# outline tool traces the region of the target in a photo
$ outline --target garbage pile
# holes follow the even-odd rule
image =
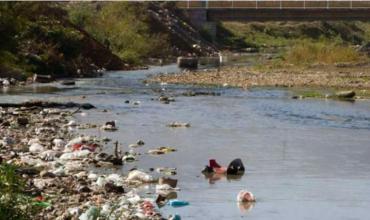
[[[112,169],[105,169],[124,165],[138,157],[133,150],[122,154],[116,141],[114,154],[109,154],[104,151],[106,140],[92,136],[80,135],[76,130],[80,125],[73,118],[73,112],[61,109],[36,107],[0,108],[0,163],[5,163],[18,165],[18,171],[27,182],[27,190],[43,208],[40,214],[32,219],[78,219],[82,220],[109,219],[163,219],[158,210],[158,206],[169,205],[175,207],[187,205],[186,201],[176,200],[177,180],[169,177],[162,177],[158,178],[138,169],[131,170],[127,175],[117,173]],[[140,195],[136,188],[143,184],[156,184],[155,190],[158,198],[148,198]],[[157,168],[157,174],[167,176],[176,175],[176,168]],[[115,132],[118,128],[113,120],[104,124],[102,129]],[[160,154],[174,151],[176,149],[165,147],[154,149],[154,154]],[[140,146],[144,145],[144,141],[140,140],[135,145]],[[176,214],[170,219],[181,219]],[[98,168],[104,168],[104,172],[100,172]]]

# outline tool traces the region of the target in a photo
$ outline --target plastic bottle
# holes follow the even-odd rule
[[[174,207],[181,207],[189,205],[189,202],[180,200],[176,200],[175,198],[175,200],[171,200],[167,203],[171,206]]]

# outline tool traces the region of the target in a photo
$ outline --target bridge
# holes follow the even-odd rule
[[[231,0],[223,1],[191,0],[185,1],[177,1],[175,6],[186,14],[193,25],[198,28],[206,29],[214,37],[216,33],[216,27],[215,22],[220,21],[305,21],[322,20],[326,21],[333,20],[353,20],[370,21],[370,0],[282,0],[253,0],[237,1]]]
[[[370,21],[370,1],[358,0],[353,1],[349,0],[270,0],[256,0],[236,1],[232,0],[226,1],[190,0],[187,1],[180,1],[176,2],[178,8],[187,11],[189,17],[197,23],[195,20],[205,21],[268,21],[291,20],[301,20],[305,21],[314,20],[355,20]]]

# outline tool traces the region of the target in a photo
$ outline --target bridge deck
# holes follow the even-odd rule
[[[218,1],[196,0],[188,0],[186,1],[177,1],[176,4],[178,8],[183,9],[248,9],[308,9],[306,10],[313,9],[366,9],[370,8],[370,1],[366,0],[357,0],[353,1],[349,0],[288,0],[258,0],[236,1],[232,0],[224,1]]]

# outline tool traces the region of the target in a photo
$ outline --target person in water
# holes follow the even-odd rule
[[[209,162],[209,166],[208,164],[202,172],[203,173],[207,174],[214,173],[219,174],[236,175],[240,175],[244,174],[245,170],[244,166],[241,160],[242,159],[237,158],[239,159],[234,159],[229,165],[227,168],[222,166],[217,163],[215,159],[210,159]]]

